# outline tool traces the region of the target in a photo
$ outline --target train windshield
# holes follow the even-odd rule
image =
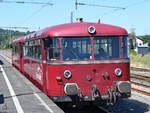
[[[91,41],[90,37],[63,37],[62,40],[62,48],[63,60],[85,60],[92,59],[92,52],[91,45]]]
[[[110,37],[106,36],[108,37],[94,37],[93,41],[94,49],[94,56],[96,60],[99,59],[119,59],[120,57],[120,37]]]

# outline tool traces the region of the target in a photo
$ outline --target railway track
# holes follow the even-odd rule
[[[150,69],[146,68],[142,68],[134,67],[130,67],[131,70],[138,71],[150,72]]]
[[[141,94],[148,96],[150,96],[150,70],[149,69],[135,68],[132,67],[131,70],[130,77],[130,81],[132,85],[131,84],[132,88],[131,87],[132,91],[134,91]],[[132,74],[132,69],[134,71]],[[144,74],[141,73],[142,71],[143,73]],[[136,74],[135,72],[136,70]],[[145,74],[146,72],[146,76]]]

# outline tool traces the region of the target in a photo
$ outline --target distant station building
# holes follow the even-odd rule
[[[143,38],[137,37],[136,38],[136,46],[135,50],[137,54],[148,54],[149,52],[148,47],[148,43],[144,43],[142,39]]]

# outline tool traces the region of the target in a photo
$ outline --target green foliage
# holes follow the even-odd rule
[[[130,49],[130,56],[132,54],[133,55],[137,55],[137,53],[133,50]]]
[[[132,32],[128,34],[128,37],[131,38],[135,39],[136,37],[135,33],[133,32]]]
[[[150,53],[150,39],[148,42],[149,50]]]
[[[16,31],[12,30],[8,30],[0,29],[0,48],[5,49],[9,48],[10,46],[9,47],[10,44],[13,40],[22,36],[24,36],[32,32],[29,31],[25,32]]]
[[[146,41],[150,40],[150,35],[145,35],[141,37],[143,38],[142,39],[145,41]]]
[[[150,68],[150,61],[149,63],[150,59],[150,54],[147,54],[143,56],[144,55],[138,54],[134,54],[134,52],[131,52],[130,55],[130,62],[131,66],[136,67],[149,68]]]
[[[144,43],[148,43],[149,49],[150,52],[150,35],[145,35],[143,36],[142,37],[142,38],[144,42]]]
[[[131,38],[135,39],[136,38],[135,29],[136,28],[132,28],[130,33],[128,35],[129,38]]]

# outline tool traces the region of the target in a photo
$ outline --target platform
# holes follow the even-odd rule
[[[61,109],[40,90],[36,87],[21,73],[16,69],[7,61],[0,55],[0,92],[3,93],[5,102],[4,104],[0,106],[0,113],[64,113]],[[2,54],[1,52],[0,54]]]

